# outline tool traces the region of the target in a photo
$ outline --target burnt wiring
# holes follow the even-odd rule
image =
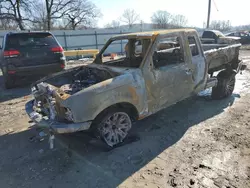
[[[87,68],[85,68],[78,71],[78,72],[73,75],[72,81],[70,84],[66,84],[60,87],[65,92],[69,94],[73,94],[83,89],[91,86],[104,80],[111,78],[111,75],[106,72],[106,71],[95,69]]]

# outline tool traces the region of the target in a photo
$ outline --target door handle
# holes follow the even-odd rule
[[[191,73],[192,75],[192,69],[188,68],[190,69],[187,69],[185,70],[186,74],[190,75]]]
[[[191,76],[191,78],[194,83],[195,79],[195,78],[193,74],[193,70],[191,68],[187,68],[185,71],[188,76],[192,75]]]

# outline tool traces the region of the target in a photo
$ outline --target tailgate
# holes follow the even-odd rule
[[[222,47],[217,49],[213,49],[205,51],[204,52],[205,57],[208,64],[209,70],[209,72],[213,71],[217,71],[222,69],[226,64],[232,63],[235,61],[233,60],[238,61],[239,54],[239,50],[241,46],[241,44],[240,44],[229,45],[231,46]]]
[[[46,64],[59,63],[60,59],[62,56],[62,54],[53,52],[53,49],[59,46],[57,42],[54,38],[50,33],[21,33],[17,34],[13,34],[9,36],[8,35],[5,51],[12,51],[14,50],[18,52],[18,55],[13,57],[7,58],[8,64],[11,64],[17,67],[28,66],[33,66],[42,65]]]

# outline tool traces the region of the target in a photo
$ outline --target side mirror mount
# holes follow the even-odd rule
[[[96,58],[95,58],[93,63],[100,64],[102,64],[101,57],[103,56],[98,53],[96,56]]]

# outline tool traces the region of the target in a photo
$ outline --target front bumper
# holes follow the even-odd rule
[[[25,104],[25,106],[26,112],[29,116],[31,120],[37,124],[37,126],[50,129],[54,132],[58,134],[68,133],[72,133],[80,131],[88,130],[90,127],[92,122],[91,121],[80,123],[63,123],[49,120],[46,116],[43,116],[37,112],[33,110],[33,106],[34,100],[32,100]]]

